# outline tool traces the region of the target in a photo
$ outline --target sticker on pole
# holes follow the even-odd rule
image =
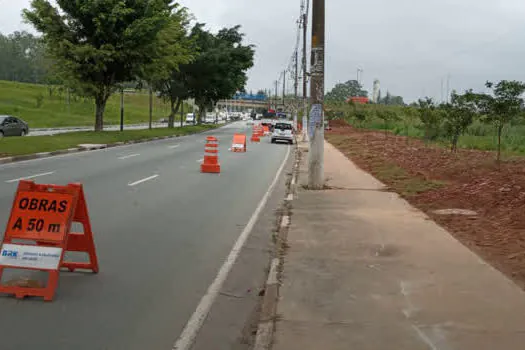
[[[313,104],[311,107],[309,118],[308,122],[309,122],[308,132],[309,138],[313,138],[316,126],[317,127],[322,127],[323,116],[322,109],[322,105],[320,104]]]
[[[74,199],[73,195],[65,193],[38,192],[21,191],[17,193],[10,218],[7,227],[6,234],[10,236],[15,236],[20,239],[61,242],[64,238],[71,217],[72,205]]]
[[[3,244],[0,251],[0,265],[7,267],[32,268],[47,270],[54,270],[58,268],[62,254],[62,248],[54,247],[36,246],[13,244]]]

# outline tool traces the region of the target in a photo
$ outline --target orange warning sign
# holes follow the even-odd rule
[[[0,246],[0,282],[4,268],[39,270],[48,272],[48,283],[43,287],[20,285],[10,283],[0,284],[0,293],[13,294],[18,298],[22,298],[26,296],[42,296],[47,302],[52,300],[58,283],[59,269],[66,268],[72,271],[76,269],[88,269],[98,273],[98,262],[86,202],[82,185],[78,184],[71,184],[66,186],[48,185],[38,185],[31,181],[20,181],[3,240]],[[86,252],[89,257],[89,262],[83,263],[64,261],[64,255],[66,251]],[[83,233],[71,232],[72,222],[77,222],[83,225]]]
[[[73,195],[69,193],[54,193],[38,192],[20,191],[16,195],[10,218],[7,226],[6,237],[15,237],[19,239],[35,240],[53,242],[61,242],[64,238],[72,210],[74,199]]]
[[[234,134],[231,148],[233,152],[245,152],[247,151],[246,146],[246,135],[242,134]]]

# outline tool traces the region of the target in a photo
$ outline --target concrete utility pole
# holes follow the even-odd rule
[[[278,97],[278,83],[279,83],[277,79],[275,82],[275,95],[274,106],[276,111],[277,111]]]
[[[306,6],[302,8],[303,16],[302,20],[303,30],[303,55],[302,59],[303,69],[303,109],[302,126],[302,130],[303,141],[308,141],[308,102],[307,87],[308,83],[307,70],[307,37],[308,19],[309,1],[307,1]]]
[[[284,109],[285,101],[286,84],[286,70],[284,70],[283,73],[283,88],[282,97],[283,107]]]
[[[360,74],[361,72],[361,79],[362,77],[363,70],[361,68],[357,68],[357,81],[359,85],[361,85]]]
[[[298,81],[299,83],[298,74],[298,59],[299,59],[298,55],[298,51],[296,48],[295,55],[295,64],[294,71],[295,69],[294,76],[294,97],[296,101],[298,97]]]
[[[310,75],[311,73],[311,94],[312,104],[310,114],[310,131],[309,169],[308,184],[309,188],[319,190],[324,188],[324,101],[325,45],[325,0],[313,0],[312,7],[312,41],[311,64]]]
[[[295,66],[294,87],[294,96],[293,125],[295,131],[297,131],[298,108],[298,61],[299,57],[298,52],[298,45],[299,41],[298,40],[297,43],[295,53]],[[299,40],[299,36],[298,39]]]

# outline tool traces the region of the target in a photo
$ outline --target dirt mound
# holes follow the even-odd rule
[[[333,130],[326,133],[327,139],[365,170],[370,172],[389,185],[395,184],[396,179],[388,172],[378,170],[387,166],[400,168],[412,179],[439,184],[439,186],[423,186],[405,196],[407,200],[424,211],[437,222],[447,228],[456,238],[513,279],[525,288],[525,158],[518,158],[496,165],[494,153],[470,150],[459,150],[456,155],[443,148],[426,144],[420,140],[373,131],[367,131],[354,128],[340,120],[337,124],[331,124]],[[451,215],[440,215],[433,212],[442,209],[464,209],[476,212],[477,216]]]

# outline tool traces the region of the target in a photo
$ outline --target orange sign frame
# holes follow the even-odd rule
[[[71,184],[64,186],[35,184],[31,181],[20,181],[15,197],[5,234],[0,246],[1,255],[0,272],[0,293],[12,294],[19,298],[27,296],[41,296],[48,302],[53,299],[58,282],[60,268],[66,268],[71,271],[78,269],[88,269],[97,274],[99,268],[89,216],[82,184]],[[37,270],[48,272],[48,281],[46,287],[31,287],[8,284],[2,284],[2,275],[5,268]],[[83,263],[64,261],[65,251],[86,252],[89,257],[89,262]],[[55,255],[60,257],[54,267],[48,264],[39,264],[37,259]],[[70,232],[73,221],[83,225],[83,233]],[[35,260],[34,264],[29,264],[28,260]],[[43,252],[38,252],[39,246]],[[51,249],[53,254],[48,253]],[[3,248],[8,246],[9,250]],[[27,254],[29,258],[23,255]]]

